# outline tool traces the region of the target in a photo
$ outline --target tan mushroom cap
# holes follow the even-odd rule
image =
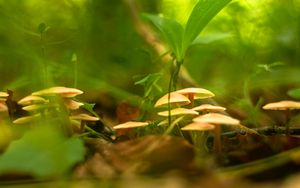
[[[142,122],[128,121],[128,122],[120,124],[117,125],[112,128],[117,129],[126,129],[130,128],[143,127],[147,126],[150,124],[147,122]]]
[[[215,125],[208,123],[201,123],[193,122],[189,124],[184,127],[181,128],[181,130],[186,131],[209,131],[214,129],[215,127]]]
[[[0,97],[8,97],[10,95],[8,93],[4,92],[0,92]]]
[[[8,110],[8,108],[6,104],[1,102],[0,103],[0,112],[3,112]]]
[[[29,116],[22,117],[17,119],[12,122],[15,124],[24,124],[29,123],[38,119],[42,116],[40,115],[42,114],[39,113]]]
[[[72,120],[77,120],[92,121],[97,121],[100,119],[97,117],[91,116],[87,114],[81,113],[83,114],[79,114],[68,117]]]
[[[74,100],[67,98],[65,100],[64,98],[64,103],[67,108],[71,110],[75,110],[81,108],[79,107],[84,105],[84,103],[78,102]]]
[[[33,104],[31,105],[30,105],[22,107],[23,110],[31,112],[31,111],[35,111],[47,108],[48,106],[49,105],[39,104]]]
[[[277,102],[269,103],[263,106],[262,108],[266,110],[286,110],[290,109],[291,110],[296,109],[300,109],[300,102],[294,101],[293,101],[286,100]]]
[[[193,99],[200,99],[209,98],[215,96],[211,91],[201,88],[184,88],[186,89],[177,90],[176,92],[183,95],[188,95],[192,94],[193,95]]]
[[[63,97],[74,97],[83,93],[84,92],[78,89],[74,88],[61,87],[59,86],[57,87],[53,87],[42,90],[32,93],[32,95],[41,96],[49,96],[57,94]]]
[[[172,92],[165,95],[156,101],[158,102],[155,103],[155,107],[164,106],[162,105],[167,105],[169,101],[170,104],[178,103],[176,104],[190,104],[190,100],[188,98],[181,94],[174,92]],[[169,95],[170,93],[170,102],[169,99]]]
[[[239,125],[240,123],[240,121],[236,119],[232,118],[228,116],[217,113],[207,113],[209,114],[202,115],[197,117],[192,120],[195,122],[202,123],[207,122],[205,123],[218,124],[235,125]]]
[[[45,103],[49,102],[48,100],[44,99],[45,98],[39,96],[29,95],[18,101],[18,104],[23,105],[29,105],[35,103]]]
[[[199,113],[193,110],[184,108],[177,108],[170,110],[170,116],[185,115],[199,115]],[[169,116],[169,111],[161,111],[163,112],[158,112],[158,115],[163,116],[167,116],[165,117]]]
[[[192,108],[192,110],[197,111],[225,111],[226,109],[225,107],[217,106],[209,104],[202,104],[202,105]]]

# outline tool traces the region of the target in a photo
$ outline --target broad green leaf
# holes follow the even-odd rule
[[[300,88],[296,88],[298,89],[293,89],[288,91],[288,95],[291,97],[299,100],[300,98]]]
[[[207,44],[221,40],[228,38],[232,36],[230,33],[213,33],[215,34],[204,35],[200,35],[193,41],[191,45],[203,44]]]
[[[144,18],[145,17],[151,21],[160,32],[163,38],[172,51],[176,57],[177,60],[180,61],[183,59],[182,43],[183,31],[184,31],[182,26],[175,20],[155,15],[148,14],[144,14]]]
[[[199,34],[204,28],[212,19],[219,12],[232,0],[199,0],[199,1],[195,6],[187,22],[184,34],[183,43],[183,51],[185,51],[188,47],[196,38]]]
[[[39,127],[26,133],[21,139],[12,142],[9,146],[6,151],[0,158],[0,174],[7,173],[22,173],[29,174],[35,177],[43,178],[55,176],[59,176],[63,175],[69,171],[76,163],[82,161],[84,158],[85,150],[84,146],[82,142],[79,138],[68,138],[64,137],[61,133],[49,127]]]

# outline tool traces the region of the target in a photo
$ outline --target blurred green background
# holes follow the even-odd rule
[[[0,90],[13,89],[17,96],[23,96],[39,89],[54,85],[75,86],[85,91],[85,99],[89,101],[105,99],[118,100],[135,100],[135,96],[143,96],[143,88],[134,84],[133,76],[161,72],[164,66],[155,52],[136,31],[133,25],[129,9],[126,3],[131,1],[111,0],[13,0],[8,1],[0,0]],[[190,75],[200,86],[212,90],[224,104],[234,103],[248,97],[255,105],[260,95],[274,100],[287,98],[286,92],[291,89],[300,87],[300,0],[267,0],[263,1],[255,0],[237,0],[232,2],[210,22],[201,34],[204,38],[202,43],[191,47],[188,51],[184,64]],[[135,0],[139,13],[145,12],[164,15],[176,19],[184,25],[196,0]],[[164,75],[159,84],[166,92],[169,76],[167,71],[163,71]]]

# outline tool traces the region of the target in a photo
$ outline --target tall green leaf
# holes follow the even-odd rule
[[[199,0],[199,1],[195,6],[187,22],[183,38],[183,51],[185,51],[192,42],[196,39],[199,34],[204,28],[212,19],[215,15],[221,11],[231,0]]]
[[[177,60],[181,60],[183,59],[182,42],[184,29],[183,28],[177,21],[172,19],[159,16],[150,14],[144,14],[144,17],[150,20],[154,25],[160,32],[163,38],[172,51],[176,57]]]

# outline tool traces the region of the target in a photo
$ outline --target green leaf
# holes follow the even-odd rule
[[[22,138],[11,143],[4,154],[0,158],[0,173],[24,173],[29,174],[35,177],[42,178],[50,177],[55,176],[60,176],[66,173],[77,163],[83,160],[85,154],[85,150],[84,146],[82,142],[79,138],[65,138],[62,133],[57,131],[52,128],[46,126],[37,128],[26,133]]]
[[[192,43],[191,45],[203,44],[207,44],[221,40],[228,38],[232,36],[230,33],[213,33],[215,34],[211,34],[202,36],[201,35],[196,38]]]
[[[154,25],[160,32],[163,38],[174,54],[175,55],[177,60],[180,61],[183,59],[182,43],[183,33],[183,27],[177,21],[172,19],[159,16],[150,14],[144,14],[144,17],[150,20]]]
[[[232,0],[199,0],[199,1],[195,6],[187,22],[183,38],[183,51],[185,51],[189,46],[196,38],[199,34],[210,21]]]
[[[300,98],[300,88],[295,88],[297,89],[293,89],[288,91],[288,95],[291,97],[299,100]]]

